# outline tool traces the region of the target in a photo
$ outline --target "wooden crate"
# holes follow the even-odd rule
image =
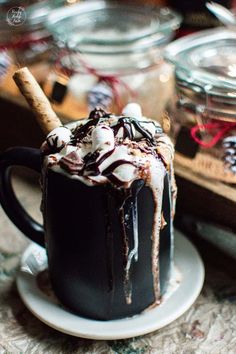
[[[218,181],[207,179],[176,163],[175,168],[176,179],[178,187],[177,210],[177,216],[183,214],[191,214],[199,218],[215,224],[221,225],[231,229],[236,233],[236,189],[234,186],[228,185]]]

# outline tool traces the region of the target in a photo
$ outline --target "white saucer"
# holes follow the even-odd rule
[[[22,258],[22,266],[17,276],[17,287],[23,301],[28,309],[41,321],[59,331],[72,335],[85,338],[104,340],[121,339],[142,335],[158,329],[172,322],[184,313],[194,302],[200,293],[204,279],[204,267],[201,258],[193,245],[181,234],[175,230],[175,268],[178,272],[175,271],[175,279],[172,279],[172,286],[163,302],[160,306],[133,317],[120,320],[106,321],[100,321],[92,320],[80,317],[69,312],[61,306],[55,298],[51,296],[49,291],[48,295],[39,289],[36,275],[46,267],[46,257],[45,250],[36,244],[31,244],[25,252]],[[177,280],[180,273],[181,275],[181,281]]]

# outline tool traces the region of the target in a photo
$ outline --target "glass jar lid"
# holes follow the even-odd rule
[[[208,107],[217,110],[219,105],[221,110],[227,113],[236,115],[236,31],[231,31],[221,27],[216,29],[203,31],[187,36],[176,41],[167,46],[164,53],[164,57],[175,65],[176,77],[178,88],[186,95],[200,101],[204,99]]]
[[[49,16],[47,24],[49,30],[59,42],[66,44],[70,49],[77,48],[82,52],[87,53],[106,54],[123,53],[140,50],[165,43],[173,36],[174,31],[180,26],[181,17],[168,8],[161,8],[156,6],[146,5],[134,5],[132,1],[124,3],[109,1],[96,0],[77,4],[65,9],[58,10]]]

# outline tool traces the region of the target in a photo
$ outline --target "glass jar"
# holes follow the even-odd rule
[[[175,41],[166,48],[165,57],[175,65],[176,95],[170,106],[170,114],[174,122],[172,132],[176,145],[176,162],[185,167],[189,168],[200,175],[228,183],[236,184],[236,31],[231,31],[223,28],[203,31]]]
[[[125,3],[110,1],[90,1],[75,5],[65,10],[60,10],[49,16],[48,23],[48,29],[53,35],[57,43],[57,50],[54,62],[54,69],[45,88],[48,94],[57,105],[56,109],[77,120],[79,116],[86,116],[89,110],[97,106],[101,106],[116,113],[120,112],[123,106],[132,100],[141,104],[145,115],[156,119],[160,116],[173,89],[173,82],[172,67],[168,64],[163,62],[161,47],[173,38],[174,32],[180,23],[180,17],[170,9],[147,5],[135,5],[131,2]]]

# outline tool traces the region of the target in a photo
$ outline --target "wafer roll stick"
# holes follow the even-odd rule
[[[25,67],[18,70],[14,73],[13,78],[20,91],[25,98],[30,107],[34,113],[36,117],[38,122],[45,134],[47,134],[55,128],[63,125],[53,110],[48,99],[47,98],[39,85],[31,73],[26,67]]]

